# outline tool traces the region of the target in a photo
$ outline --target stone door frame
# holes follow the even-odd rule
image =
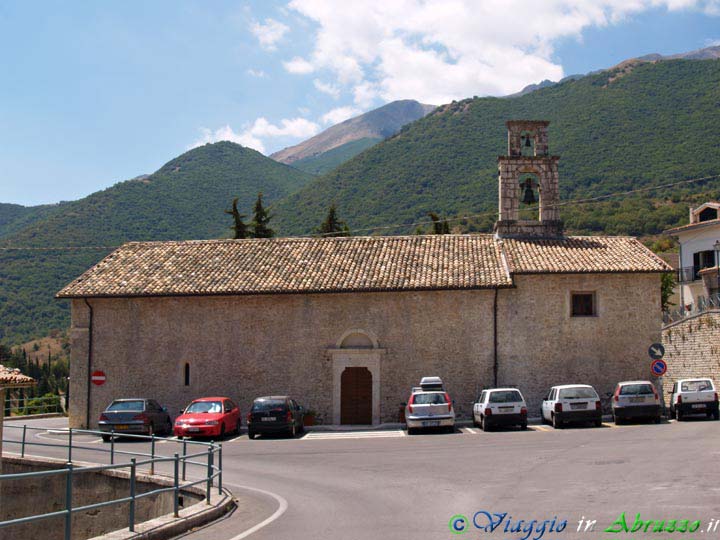
[[[378,342],[373,334],[364,330],[353,329],[345,332],[338,341],[335,348],[327,349],[332,361],[333,385],[332,408],[333,425],[341,425],[341,377],[344,370],[349,367],[363,367],[368,369],[372,376],[372,425],[380,425],[380,399],[381,377],[381,358],[387,351],[378,347]],[[369,338],[372,343],[373,348],[342,348],[342,344],[346,337],[352,334],[363,334]]]

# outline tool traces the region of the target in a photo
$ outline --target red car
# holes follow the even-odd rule
[[[230,399],[226,397],[207,397],[194,400],[174,422],[174,434],[178,437],[221,437],[227,434],[239,434],[241,425],[241,415],[238,406]]]

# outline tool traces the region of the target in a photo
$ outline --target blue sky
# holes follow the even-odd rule
[[[121,2],[0,0],[0,201],[31,205],[75,199],[154,169],[195,145],[226,139],[269,153],[307,138],[338,121],[396,99],[409,98],[436,104],[475,95],[505,95],[537,81],[608,67],[624,59],[653,52],[669,54],[720,44],[720,0],[549,0],[529,3],[525,0],[371,0],[338,2],[334,0],[255,1],[125,1]]]

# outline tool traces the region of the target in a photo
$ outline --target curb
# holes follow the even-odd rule
[[[25,415],[6,417],[4,417],[4,421],[7,422],[26,420],[40,419],[49,418],[60,418],[66,416],[62,413],[41,413],[43,414]]]

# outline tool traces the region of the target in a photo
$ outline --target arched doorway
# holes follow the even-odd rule
[[[365,367],[346,367],[341,376],[341,423],[353,425],[367,425],[372,424],[372,373]]]
[[[332,362],[333,384],[333,399],[332,412],[333,424],[375,425],[381,422],[380,400],[381,394],[381,357],[386,353],[385,349],[380,348],[377,337],[371,332],[363,329],[352,329],[347,331],[338,339],[334,348],[327,349]]]

